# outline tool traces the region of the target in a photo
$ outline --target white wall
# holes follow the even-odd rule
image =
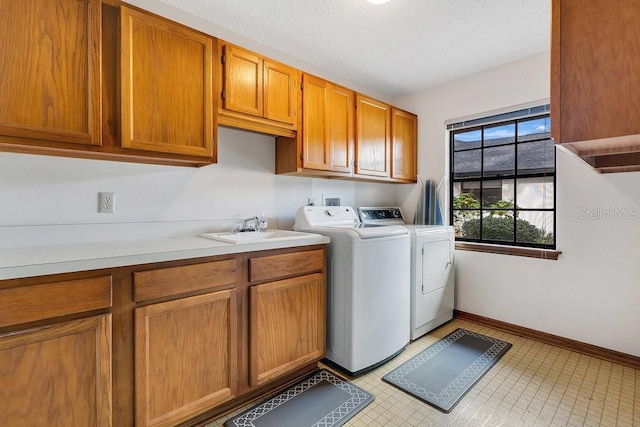
[[[343,205],[394,204],[394,185],[274,175],[275,142],[274,137],[222,127],[219,131],[218,163],[199,168],[164,166],[7,153],[0,153],[0,247],[5,247],[98,240],[123,240],[158,235],[221,229],[232,227],[237,219],[264,213],[271,218],[277,218],[279,228],[292,228],[297,208],[306,204],[310,196],[320,205],[323,195],[339,196]],[[98,193],[102,191],[116,193],[116,214],[97,213]]]
[[[634,355],[640,356],[640,228],[640,173],[599,175],[580,160],[561,150],[557,150],[557,249],[563,252],[558,261],[552,261],[501,255],[461,251],[456,251],[456,309]],[[444,175],[447,158],[447,140],[444,121],[549,98],[549,53],[545,52],[509,64],[398,99],[396,103],[419,115],[419,172],[424,178],[438,180]],[[398,197],[411,198],[410,193]]]

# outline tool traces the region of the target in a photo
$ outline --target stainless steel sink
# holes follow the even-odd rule
[[[212,239],[228,243],[238,244],[245,243],[255,243],[263,241],[277,241],[303,239],[316,236],[314,234],[301,232],[282,230],[270,230],[262,232],[222,232],[201,234],[201,237]]]

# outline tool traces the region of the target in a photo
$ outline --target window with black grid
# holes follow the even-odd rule
[[[555,249],[556,222],[555,217],[555,145],[550,136],[550,119],[547,106],[533,108],[449,125],[450,134],[451,186],[450,220],[456,231],[456,240],[497,244]]]

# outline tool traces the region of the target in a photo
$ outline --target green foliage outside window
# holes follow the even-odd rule
[[[481,205],[475,196],[471,193],[463,193],[454,199],[453,205],[454,209],[477,209],[475,210],[460,210],[454,211],[454,227],[458,236],[465,238],[511,242],[514,238],[514,212],[515,206],[512,200],[500,200],[488,206],[490,210],[487,216],[482,219],[482,236],[480,236],[480,218],[478,217]],[[554,244],[554,233],[548,233],[525,220],[517,217],[515,222],[517,241],[546,244]]]

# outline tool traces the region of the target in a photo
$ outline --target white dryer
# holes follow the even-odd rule
[[[411,242],[411,257],[412,261],[411,278],[411,339],[414,340],[452,319],[454,307],[454,250],[455,244],[453,227],[447,226],[405,225],[410,230]]]
[[[375,227],[363,227],[355,210],[345,206],[305,206],[298,210],[294,227],[298,231],[307,231],[331,237],[327,249],[328,290],[327,295],[327,359],[354,376],[378,366],[398,354],[409,343],[410,307],[410,237],[406,228],[398,225]]]
[[[416,339],[453,318],[454,302],[454,250],[455,246],[454,229],[450,226],[412,225],[403,225],[410,231],[411,249],[411,265],[410,269],[411,291],[410,333],[412,341]],[[394,207],[362,207],[357,210],[362,222],[366,224],[386,225],[395,224],[405,224],[400,208]]]

